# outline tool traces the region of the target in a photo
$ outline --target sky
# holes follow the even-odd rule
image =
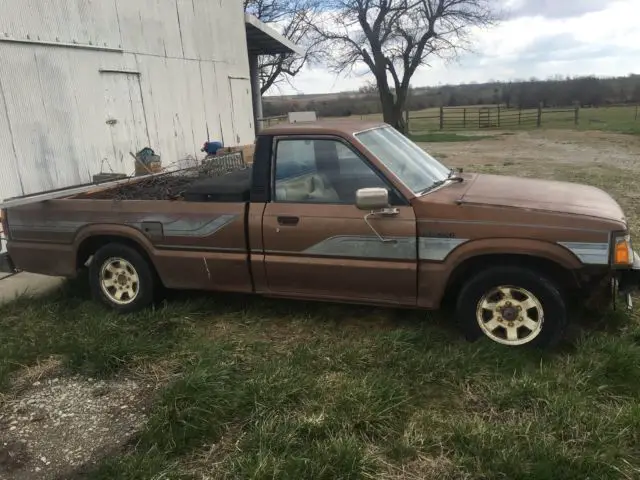
[[[454,62],[435,61],[430,67],[421,67],[414,75],[411,85],[416,87],[500,80],[527,79],[533,77],[544,79],[556,75],[582,75],[617,76],[640,72],[640,0],[505,0],[503,19],[497,26],[473,32],[473,52],[466,53]],[[268,93],[272,95],[329,93],[356,90],[372,77],[359,75],[337,76],[326,69],[308,67],[291,80],[292,86],[284,84]]]

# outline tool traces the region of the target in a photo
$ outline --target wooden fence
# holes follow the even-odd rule
[[[520,127],[541,127],[548,120],[567,122],[572,122],[576,125],[579,125],[580,108],[551,109],[539,107],[535,109],[520,109],[506,108],[499,106],[489,106],[485,107],[441,107],[437,110],[423,114],[405,115],[410,130],[414,130],[413,126],[421,126],[420,130],[424,130],[426,125],[430,129],[451,130],[503,128],[508,129]]]
[[[640,128],[640,105],[624,104],[622,105],[609,105],[598,107],[584,107],[545,108],[541,106],[529,109],[509,108],[499,105],[483,105],[460,107],[439,107],[418,111],[405,112],[405,121],[411,133],[439,130],[460,130],[509,129],[546,127],[547,128],[588,127],[600,128],[604,125],[615,131],[637,132]],[[259,119],[261,126],[265,127],[289,121],[287,114]],[[379,113],[355,116],[363,120],[381,121],[383,116]]]

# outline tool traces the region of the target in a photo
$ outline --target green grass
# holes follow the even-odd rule
[[[464,341],[446,319],[413,312],[256,299],[237,296],[190,296],[174,299],[154,312],[117,318],[68,291],[51,297],[0,307],[4,344],[2,352],[4,379],[21,364],[27,365],[53,354],[62,356],[69,371],[105,376],[167,358],[177,361],[178,374],[155,399],[147,425],[129,449],[108,459],[81,477],[98,479],[197,478],[378,478],[577,478],[620,478],[620,471],[633,478],[640,467],[637,445],[640,440],[640,323],[619,314],[604,319],[555,353],[541,353],[504,349],[483,341],[472,345]]]
[[[87,300],[79,282],[43,299],[23,300],[0,307],[0,383],[7,392],[13,378],[26,368],[53,355],[59,356],[68,372],[107,377],[130,370],[145,371],[150,365],[171,370],[153,402],[148,423],[131,444],[78,477],[96,479],[204,478],[307,479],[598,479],[640,478],[640,316],[611,312],[601,318],[591,316],[578,318],[579,329],[556,351],[547,353],[505,349],[485,341],[466,343],[447,316],[394,310],[270,300],[243,296],[177,294],[155,310],[128,316],[112,315]],[[549,164],[542,159],[531,163],[467,166],[471,170],[578,181],[607,188],[629,213],[633,233],[640,236],[640,207],[634,194],[640,187],[634,171],[603,163],[584,166]]]
[[[492,135],[468,135],[453,133],[427,133],[423,134],[414,134],[410,135],[411,140],[418,142],[432,143],[443,142],[461,142],[474,141],[491,138],[495,137]]]

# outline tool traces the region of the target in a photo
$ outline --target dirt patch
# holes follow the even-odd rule
[[[640,154],[640,138],[636,136],[595,131],[545,130],[514,132],[509,135],[503,135],[496,131],[496,136],[477,142],[445,143],[422,143],[421,146],[436,156],[440,155],[444,162],[456,166],[479,165],[507,165],[522,164],[525,168],[528,163],[536,162],[590,166],[605,164],[624,169],[640,170],[638,159]]]
[[[93,464],[107,452],[125,444],[142,428],[146,421],[146,405],[150,386],[128,378],[104,381],[74,376],[70,377],[56,377],[33,381],[28,387],[22,384],[19,392],[5,399],[0,409],[0,478],[23,480],[65,478],[81,467]]]

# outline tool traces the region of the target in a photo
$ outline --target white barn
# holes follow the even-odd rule
[[[0,199],[50,190],[90,182],[95,174],[106,172],[132,174],[135,165],[130,155],[148,146],[162,157],[163,165],[203,155],[200,150],[205,140],[222,140],[226,146],[246,145],[254,141],[256,117],[261,114],[259,89],[251,89],[258,86],[257,56],[266,53],[299,52],[296,47],[252,17],[245,15],[241,0],[0,0]]]

